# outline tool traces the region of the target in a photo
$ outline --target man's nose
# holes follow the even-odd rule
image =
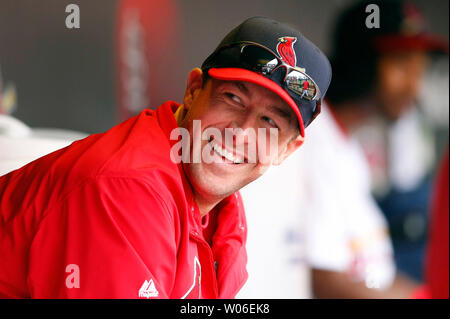
[[[233,143],[243,143],[248,144],[253,138],[256,134],[257,130],[257,122],[255,118],[250,116],[247,116],[243,118],[232,122],[230,127],[233,131]]]

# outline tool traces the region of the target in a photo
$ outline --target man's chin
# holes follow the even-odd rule
[[[222,163],[184,163],[184,169],[187,177],[193,189],[194,193],[200,195],[205,198],[213,199],[219,201],[238,191],[245,186],[257,179],[267,171],[270,165],[255,164],[247,163],[238,164]]]
[[[233,164],[226,163],[212,163],[208,164],[202,163],[203,164],[190,164],[189,171],[187,175],[196,193],[208,194],[208,197],[224,198],[234,193],[251,181],[251,177],[245,178],[248,175],[243,172],[237,172],[235,167],[233,170]],[[249,165],[247,164],[236,164],[239,165]]]

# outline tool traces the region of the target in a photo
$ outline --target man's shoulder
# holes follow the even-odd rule
[[[170,156],[170,143],[166,132],[161,126],[161,120],[158,118],[157,111],[149,110],[144,110],[140,114],[121,123],[113,127],[109,130],[103,133],[92,135],[83,140],[73,143],[61,157],[61,162],[67,161],[72,164],[72,168],[76,174],[85,177],[102,174],[107,174],[111,172],[130,174],[137,171],[151,170],[157,167],[161,169],[164,167],[167,170],[174,171],[176,167],[171,161]]]
[[[103,133],[91,135],[64,148],[40,158],[33,162],[9,174],[8,178],[3,178],[3,186],[11,186],[18,195],[28,192],[32,185],[38,186],[42,195],[47,188],[54,195],[63,196],[85,180],[98,176],[123,176],[144,178],[158,187],[162,187],[166,184],[173,184],[173,180],[179,180],[179,172],[176,164],[170,160],[170,144],[166,134],[161,127],[155,111],[144,110],[141,114],[113,127],[109,130]],[[27,184],[31,186],[27,189],[15,186]]]
[[[150,167],[145,170],[139,171],[135,170],[121,171],[107,171],[95,176],[86,178],[70,190],[70,194],[74,194],[75,197],[82,196],[100,198],[107,197],[113,199],[115,204],[121,207],[125,207],[129,205],[146,205],[150,212],[154,208],[158,207],[163,208],[172,213],[177,210],[179,200],[184,201],[185,197],[183,185],[179,175],[169,174],[163,169],[159,167]],[[152,205],[148,206],[149,202]]]
[[[165,103],[155,111],[147,109],[142,111],[139,115],[132,118],[114,127],[110,130],[104,133],[96,142],[92,144],[93,151],[93,159],[98,161],[103,164],[99,171],[115,170],[117,171],[140,170],[144,170],[148,168],[162,167],[172,171],[176,170],[176,166],[172,161],[170,155],[171,144],[170,139],[170,131],[177,128],[171,108],[172,103]]]

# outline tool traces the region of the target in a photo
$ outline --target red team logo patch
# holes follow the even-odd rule
[[[293,67],[296,67],[296,55],[293,46],[297,39],[296,37],[292,37],[286,36],[278,39],[278,43],[276,48],[278,53],[281,57],[281,60],[287,64]]]

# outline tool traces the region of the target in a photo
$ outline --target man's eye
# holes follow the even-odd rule
[[[225,93],[226,96],[231,99],[237,103],[242,104],[242,102],[240,98],[232,93],[226,92],[228,93]]]
[[[266,116],[263,116],[262,119],[270,125],[277,128],[278,127],[275,122],[276,121],[274,121],[270,118]]]

